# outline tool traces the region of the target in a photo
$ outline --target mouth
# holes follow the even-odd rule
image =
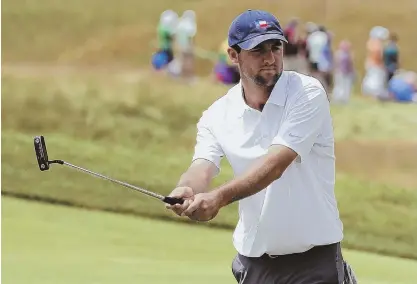
[[[261,71],[276,71],[277,68],[275,67],[269,67],[265,68],[261,68]]]

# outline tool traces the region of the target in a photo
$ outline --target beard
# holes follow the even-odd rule
[[[279,72],[276,74],[271,78],[266,78],[263,76],[258,74],[254,76],[253,80],[258,86],[267,88],[272,87],[276,84],[280,77],[282,73],[283,72]]]
[[[264,88],[271,91],[281,76],[283,71],[283,69],[282,62],[280,68],[277,68],[277,73],[271,76],[264,76],[259,72],[260,73],[254,75],[250,75],[251,72],[248,72],[244,66],[243,62],[239,61],[239,71],[241,75],[241,77],[245,77],[248,80],[253,82],[258,86],[262,88]]]

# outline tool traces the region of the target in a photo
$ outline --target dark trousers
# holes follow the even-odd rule
[[[265,255],[258,257],[246,257],[239,254],[234,258],[232,265],[232,271],[236,279],[239,284],[339,284],[343,283],[344,273],[344,267],[340,244],[334,244],[314,247],[306,252],[272,257]]]

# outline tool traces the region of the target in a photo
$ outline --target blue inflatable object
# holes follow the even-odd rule
[[[152,63],[153,67],[157,70],[159,70],[165,67],[169,62],[169,58],[168,54],[164,51],[161,51],[154,53],[152,57]]]
[[[412,85],[399,78],[398,78],[393,77],[389,82],[388,87],[389,91],[393,96],[396,101],[405,102],[412,102],[413,100],[413,93],[414,93]]]

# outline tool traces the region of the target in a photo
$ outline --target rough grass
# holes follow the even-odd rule
[[[383,25],[399,34],[401,49],[401,66],[410,69],[417,70],[417,60],[414,55],[417,45],[416,29],[417,25],[417,2],[413,0],[386,1],[368,0],[363,1],[321,0],[306,1],[302,0],[285,1],[279,0],[263,0],[255,3],[249,0],[236,1],[204,0],[195,1],[183,0],[175,1],[175,5],[166,0],[143,1],[121,0],[116,2],[108,0],[74,0],[70,1],[58,0],[7,0],[2,2],[2,58],[4,63],[43,62],[66,64],[103,64],[141,66],[148,65],[150,56],[154,50],[151,43],[156,38],[155,29],[160,13],[166,9],[172,8],[180,14],[187,9],[195,9],[198,20],[198,33],[196,37],[196,44],[208,50],[217,51],[219,44],[226,36],[230,22],[237,14],[249,8],[257,8],[266,9],[276,14],[284,25],[292,16],[297,16],[304,21],[313,21],[327,25],[335,33],[335,45],[342,39],[347,38],[352,41],[356,58],[356,64],[359,71],[363,68],[366,41],[370,28],[376,25]],[[201,59],[198,63],[198,68],[202,73],[211,70],[211,63]]]
[[[133,213],[172,219],[173,215],[165,211],[162,204],[124,188],[70,169],[54,165],[50,172],[40,172],[37,167],[33,146],[33,136],[41,134],[46,136],[50,158],[57,158],[165,194],[173,188],[179,176],[189,166],[195,139],[195,124],[204,108],[225,91],[223,87],[201,82],[192,88],[170,81],[157,85],[155,79],[144,77],[135,83],[127,83],[105,77],[85,76],[58,78],[53,83],[44,78],[20,79],[3,77],[2,112],[2,191],[27,197],[45,199],[92,208]],[[337,177],[337,193],[346,234],[345,242],[348,247],[407,257],[417,258],[417,226],[417,191],[402,188],[394,184],[383,184],[340,171]],[[376,137],[376,141],[394,137],[415,138],[411,130],[414,124],[412,106],[382,105],[370,105],[362,101],[358,101],[350,107],[352,111],[334,109],[336,134],[340,143],[347,137],[361,139]],[[234,227],[237,215],[236,204],[224,210],[211,224],[229,228]],[[224,161],[224,168],[215,185],[233,176],[231,170]],[[389,116],[393,116],[409,127],[388,127],[393,120]],[[360,132],[356,128],[366,117],[374,123],[364,123]],[[361,163],[361,151],[352,163]],[[415,167],[411,159],[408,167]],[[345,125],[343,130],[337,125]],[[409,178],[413,177],[411,168]]]
[[[235,254],[231,241],[231,232],[219,231],[140,218],[134,218],[100,212],[91,212],[42,204],[7,198],[2,198],[2,284],[37,283],[76,283],[80,284],[101,283],[119,283],[122,278],[124,283],[179,283],[183,284],[194,283],[235,283],[230,269],[231,261]],[[361,284],[385,284],[389,283],[408,284],[414,283],[417,276],[417,262],[387,257],[344,249],[344,256],[354,268]]]

